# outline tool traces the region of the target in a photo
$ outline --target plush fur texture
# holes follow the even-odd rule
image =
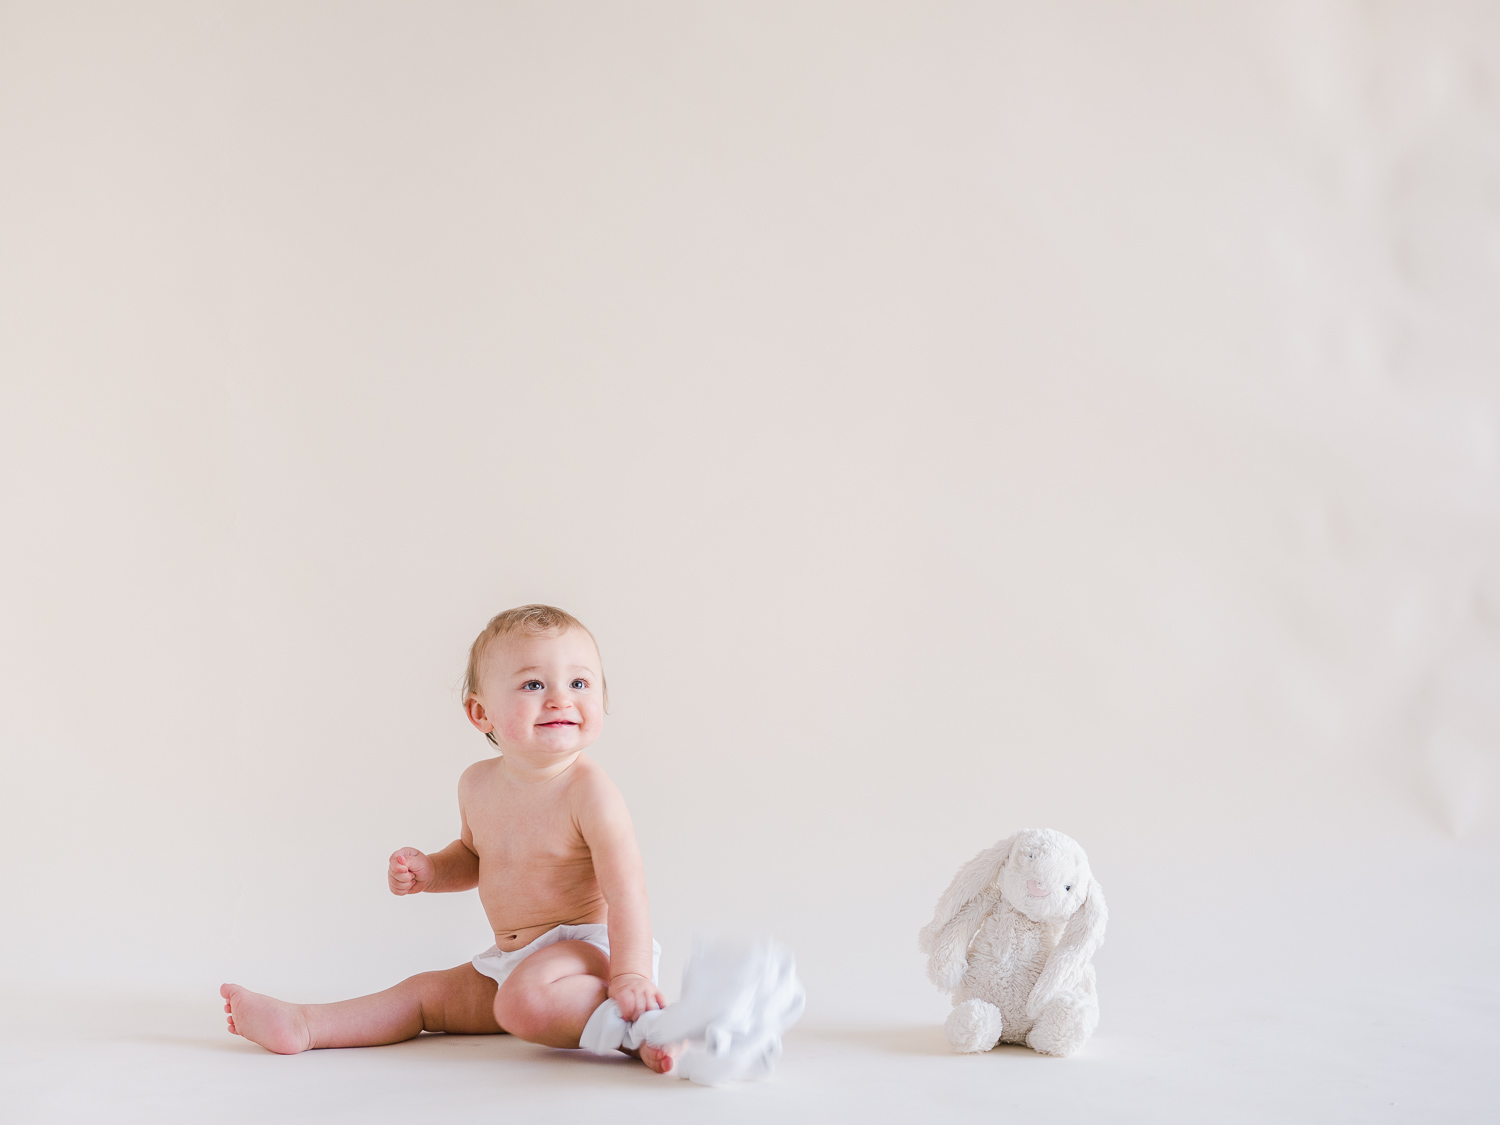
[[[986,1052],[1000,1042],[1023,1043],[1042,1054],[1065,1056],[1079,1051],[1099,1022],[1093,955],[1103,940],[1108,915],[1103,892],[1092,876],[1085,853],[1072,838],[1051,829],[1025,829],[982,852],[962,867],[938,902],[932,922],[920,932],[919,949],[929,955],[928,976],[937,986],[952,995],[955,1005],[945,1027],[951,1045],[960,1052]]]

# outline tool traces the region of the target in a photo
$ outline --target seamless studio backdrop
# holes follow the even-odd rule
[[[456,777],[490,748],[464,721],[457,690],[467,646],[491,613],[530,600],[566,606],[599,637],[613,706],[595,753],[626,794],[644,851],[669,994],[695,932],[774,933],[796,949],[810,1004],[770,1096],[793,1099],[841,1066],[894,1107],[898,1064],[985,1067],[1017,1105],[1062,1071],[1023,1067],[1016,1052],[952,1061],[932,1041],[947,1004],[924,979],[914,937],[958,864],[1019,826],[1051,825],[1083,843],[1114,909],[1099,967],[1104,1018],[1067,1107],[1197,1120],[1301,1111],[1315,1119],[1474,1120],[1495,1092],[1474,1061],[1495,1055],[1500,729],[1500,26],[1492,4],[83,4],[0,3],[0,853],[12,875],[0,933],[0,986],[26,1018],[7,1033],[64,1044],[11,1072],[28,1114],[66,1116],[92,1095],[126,1108],[153,1086],[63,1085],[73,1007],[176,1004],[213,1045],[221,980],[305,1000],[337,999],[467,959],[491,940],[473,894],[398,900],[384,890],[385,856],[401,845],[438,849],[457,834]],[[260,1098],[288,1071],[256,1070]]]

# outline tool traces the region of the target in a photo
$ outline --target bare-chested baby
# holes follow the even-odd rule
[[[477,888],[495,937],[494,947],[459,967],[416,975],[380,993],[331,1004],[294,1005],[229,983],[221,987],[229,1029],[276,1053],[393,1043],[431,1032],[511,1034],[547,1046],[576,1049],[587,1020],[608,998],[616,1001],[626,1022],[666,1003],[654,980],[659,949],[652,937],[642,861],[624,800],[603,770],[583,753],[600,734],[606,699],[601,659],[593,637],[577,619],[553,606],[529,605],[499,613],[473,643],[464,689],[467,718],[501,750],[501,757],[470,765],[459,781],[461,837],[433,855],[402,847],[389,859],[388,880],[391,893],[454,892]],[[653,1071],[670,1072],[678,1049],[643,1045],[638,1055]]]

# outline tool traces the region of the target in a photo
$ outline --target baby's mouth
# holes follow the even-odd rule
[[[536,725],[544,727],[555,727],[574,726],[578,725],[576,722],[567,720],[558,720]]]

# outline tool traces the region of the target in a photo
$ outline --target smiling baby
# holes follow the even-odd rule
[[[229,983],[221,987],[230,1030],[276,1053],[394,1043],[428,1032],[507,1033],[551,1047],[576,1048],[590,1016],[612,999],[626,1022],[666,1005],[655,981],[659,949],[652,937],[642,860],[624,799],[602,769],[584,753],[600,734],[607,696],[600,655],[592,634],[574,617],[553,606],[529,605],[505,611],[492,619],[471,647],[463,702],[470,722],[501,750],[499,757],[470,765],[459,780],[460,837],[431,855],[403,846],[389,859],[388,882],[393,894],[456,892],[476,888],[494,934],[494,945],[463,966],[415,975],[380,993],[329,1004],[294,1005]],[[671,1071],[678,1048],[643,1044],[633,1054],[658,1073]]]

